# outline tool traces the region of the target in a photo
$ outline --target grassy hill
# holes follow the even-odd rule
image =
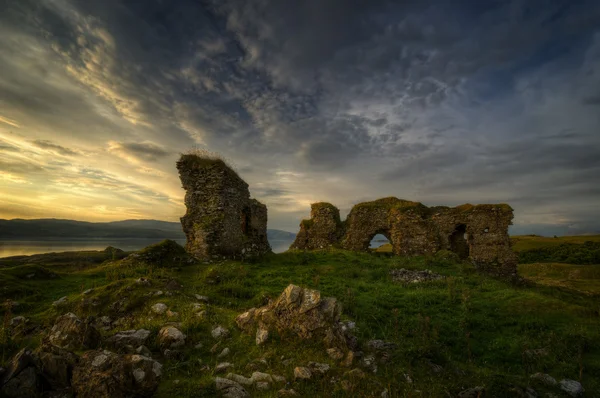
[[[187,263],[180,260],[164,263],[150,249],[140,253],[141,262],[131,262],[113,251],[81,253],[79,257],[43,256],[0,259],[0,300],[14,299],[20,303],[9,315],[3,308],[5,317],[23,315],[40,328],[28,335],[9,338],[5,321],[0,344],[0,362],[5,361],[22,346],[35,347],[59,314],[71,311],[82,317],[90,315],[127,319],[124,324],[102,335],[111,335],[117,330],[146,328],[154,335],[149,344],[153,357],[163,364],[164,375],[156,395],[160,397],[212,397],[217,395],[214,382],[216,364],[226,360],[234,364],[235,373],[248,375],[258,362],[262,370],[285,376],[291,387],[304,397],[379,397],[386,388],[390,397],[455,397],[462,390],[477,386],[485,387],[485,397],[516,397],[531,386],[542,397],[547,392],[563,398],[559,389],[538,384],[528,376],[537,372],[547,373],[558,379],[567,378],[581,381],[590,398],[600,391],[600,274],[591,266],[583,266],[578,277],[591,282],[585,285],[564,282],[568,272],[555,265],[545,268],[529,265],[519,271],[533,280],[518,285],[477,274],[470,264],[458,261],[449,253],[411,258],[385,257],[335,250],[309,253],[293,252],[270,255],[253,262],[228,261],[218,264]],[[287,336],[277,336],[263,346],[255,346],[254,337],[243,334],[235,327],[234,318],[247,309],[260,306],[277,297],[289,283],[320,290],[322,296],[334,296],[343,304],[343,318],[357,322],[356,334],[363,347],[369,339],[381,339],[398,344],[385,363],[378,363],[375,374],[358,359],[349,369],[329,358],[319,342],[303,341]],[[179,327],[188,338],[179,358],[166,359],[159,350],[155,338],[160,327],[171,320],[166,316],[149,315],[151,306],[160,301],[179,314]],[[441,280],[418,283],[394,283],[388,273],[397,268],[416,270],[428,269],[445,277]],[[329,363],[332,367],[327,376],[307,381],[294,381],[293,369],[310,361]],[[348,370],[357,367],[367,374],[348,390],[344,390],[340,381]],[[189,308],[196,301],[194,293],[209,297],[205,318],[196,317]],[[211,337],[211,329],[220,324],[232,332],[231,338],[219,344]],[[165,291],[170,280],[177,280],[183,288],[161,296],[152,295],[158,290]],[[275,397],[277,390],[261,391],[249,388],[253,397]],[[68,296],[68,305],[59,309],[51,306],[52,302],[63,296]],[[134,283],[141,275],[150,278],[151,286]],[[232,352],[225,360],[216,357],[227,346]],[[93,292],[84,296],[83,291],[91,288]]]

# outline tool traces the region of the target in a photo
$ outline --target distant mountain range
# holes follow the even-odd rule
[[[14,240],[21,239],[34,240],[57,239],[83,239],[88,238],[92,239],[139,238],[174,239],[186,239],[180,223],[154,220],[128,220],[96,223],[61,219],[34,219],[30,220],[20,219],[5,220],[0,218],[0,240]],[[295,234],[285,231],[273,229],[267,229],[268,240],[291,240],[295,239]]]

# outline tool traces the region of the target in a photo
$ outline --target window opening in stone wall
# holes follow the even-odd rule
[[[249,236],[250,234],[250,210],[247,206],[242,210],[241,219],[241,227],[242,231],[245,236]]]
[[[450,244],[450,250],[458,254],[459,258],[463,259],[469,257],[469,252],[468,235],[466,232],[466,225],[460,224],[456,226],[454,231],[449,238]]]

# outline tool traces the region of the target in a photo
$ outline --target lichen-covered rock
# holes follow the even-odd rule
[[[157,303],[151,306],[151,311],[156,314],[161,315],[165,313],[168,309],[167,305],[163,303]]]
[[[303,367],[297,367],[295,368],[294,369],[294,376],[296,380],[310,380],[312,377],[312,373],[309,368]]]
[[[319,291],[309,289],[305,289],[295,285],[289,285],[283,292],[278,299],[266,306],[258,309],[251,309],[235,318],[238,327],[248,333],[255,333],[255,329],[266,331],[276,330],[280,333],[290,332],[303,339],[319,339],[329,348],[335,347],[341,350],[347,350],[346,338],[339,322],[341,311],[341,306],[335,298],[322,298]],[[262,339],[257,339],[258,344]]]
[[[505,204],[464,205],[451,208],[442,206],[429,208],[420,203],[389,197],[370,202],[360,203],[354,206],[344,222],[339,221],[339,212],[333,205],[326,203],[318,203],[311,206],[311,219],[302,221],[297,238],[290,248],[306,250],[325,248],[336,245],[351,251],[368,251],[371,239],[377,234],[382,234],[390,240],[395,255],[413,255],[432,254],[442,250],[450,250],[463,259],[469,258],[480,270],[504,276],[514,276],[516,272],[517,256],[512,250],[507,227],[512,224],[513,214],[512,208]]]
[[[11,378],[3,385],[1,391],[0,389],[1,396],[9,398],[26,398],[39,396],[40,391],[40,382],[38,374],[34,367],[27,367]]]
[[[68,313],[58,317],[49,334],[49,342],[54,345],[70,350],[91,349],[98,347],[100,340],[100,334],[92,324],[92,321],[82,321],[74,313]]]
[[[37,388],[39,384],[39,380],[34,365],[35,356],[30,350],[22,349],[14,356],[0,377],[1,396],[14,397],[20,397],[35,396],[37,393]]]
[[[194,154],[183,154],[176,164],[183,187],[186,191],[185,199],[186,215],[180,219],[187,238],[186,251],[199,259],[211,260],[215,258],[241,258],[260,255],[271,251],[266,232],[267,220],[267,207],[254,199],[250,199],[248,184],[221,160]]]
[[[162,348],[175,348],[183,346],[185,342],[186,337],[180,330],[173,326],[166,326],[161,328],[158,335],[159,343]]]
[[[149,337],[151,332],[148,330],[142,329],[137,330],[128,330],[119,332],[105,339],[107,345],[119,348],[126,346],[130,346],[137,347],[143,345]]]
[[[162,373],[162,365],[156,361],[140,355],[120,355],[106,350],[102,351],[88,351],[82,355],[79,366],[74,369],[72,381],[72,387],[77,396],[102,398],[143,397],[151,396],[158,386]]]
[[[77,355],[65,349],[46,343],[37,348],[34,354],[34,362],[38,370],[45,381],[54,388],[66,388],[70,386],[73,369],[77,366],[79,359]]]
[[[564,379],[559,382],[559,384],[560,388],[568,394],[573,397],[577,397],[582,395],[585,391],[582,385],[577,381],[568,379]]]
[[[211,332],[212,337],[216,339],[222,339],[226,338],[230,336],[230,334],[229,330],[221,326],[216,326]]]
[[[240,384],[235,381],[219,377],[215,378],[216,389],[221,393],[223,397],[230,398],[246,398],[251,396]]]

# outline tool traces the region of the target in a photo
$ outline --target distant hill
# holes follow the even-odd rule
[[[0,240],[34,240],[57,239],[83,239],[88,238],[92,239],[139,238],[174,239],[186,239],[180,223],[154,220],[128,220],[96,223],[61,219],[36,219],[30,220],[18,219],[8,220],[0,219]],[[291,240],[295,239],[295,234],[285,231],[270,229],[267,232],[269,240]]]

